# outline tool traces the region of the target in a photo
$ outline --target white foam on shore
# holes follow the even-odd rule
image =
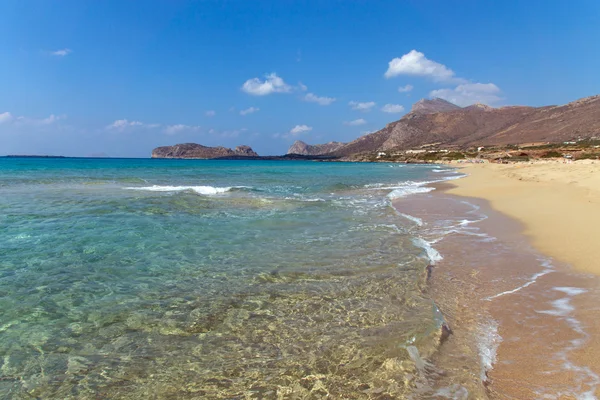
[[[537,281],[537,279],[553,271],[552,269],[546,269],[542,271],[533,275],[526,283],[514,289],[502,292],[495,295],[484,298],[484,300],[486,300],[490,301],[496,298],[506,295],[515,293],[533,284]]]
[[[417,238],[413,238],[413,242],[415,245],[424,249],[429,260],[433,265],[437,262],[442,260],[443,258],[439,252],[430,245],[432,244],[422,238],[418,237]]]
[[[202,195],[212,195],[224,193],[229,191],[235,188],[248,188],[243,186],[227,187],[200,186],[168,186],[152,185],[154,186],[142,187],[129,187],[123,188],[129,190],[138,190],[145,191],[164,192],[193,191]]]
[[[440,173],[450,172],[454,172],[457,170],[451,169],[432,169],[433,172]]]
[[[427,193],[436,189],[432,187],[410,186],[406,187],[402,187],[394,189],[388,194],[388,198],[392,199],[396,199],[406,197],[413,194],[423,193]]]
[[[503,338],[498,334],[498,325],[496,321],[490,319],[486,324],[481,326],[480,331],[478,346],[481,364],[481,382],[487,382],[487,374],[493,367],[497,359],[497,350]]]
[[[399,215],[413,222],[418,226],[423,226],[423,220],[417,217],[407,214],[399,212],[397,212],[398,214]]]
[[[550,310],[542,310],[536,312],[554,316],[563,320],[576,332],[581,335],[581,338],[570,341],[571,346],[566,348],[557,354],[562,360],[562,366],[565,370],[572,371],[578,375],[577,383],[577,387],[571,389],[564,392],[555,393],[556,398],[564,396],[572,396],[579,400],[597,399],[595,394],[600,383],[600,377],[588,367],[576,365],[570,361],[568,356],[569,352],[581,348],[590,337],[585,331],[581,322],[570,314],[576,309],[570,302],[573,297],[587,292],[586,289],[571,287],[555,287],[552,289],[561,292],[568,296],[550,302],[553,308]],[[541,396],[545,398],[548,396]]]

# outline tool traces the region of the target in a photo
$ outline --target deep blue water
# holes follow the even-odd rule
[[[273,398],[295,388],[302,376],[320,376],[327,391],[337,399],[356,390],[356,385],[381,380],[377,363],[409,344],[425,341],[439,325],[433,304],[422,291],[427,254],[411,233],[415,223],[399,215],[390,205],[390,198],[428,190],[418,183],[437,179],[433,166],[355,163],[122,159],[58,159],[0,158],[0,397],[19,398],[233,398]],[[403,395],[408,389],[399,383],[396,395]],[[353,365],[340,372],[339,365]]]

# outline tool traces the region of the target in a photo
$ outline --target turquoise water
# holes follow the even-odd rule
[[[425,355],[435,343],[441,317],[424,289],[428,255],[412,233],[416,223],[398,214],[390,205],[391,198],[429,190],[418,183],[438,179],[432,167],[393,164],[125,159],[48,159],[0,158],[0,398],[319,398],[328,394],[336,398],[373,398],[371,392],[398,397],[410,393],[413,363],[405,347],[415,345]],[[397,366],[381,368],[391,358]]]

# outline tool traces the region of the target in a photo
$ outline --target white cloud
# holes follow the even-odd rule
[[[444,65],[429,59],[422,53],[412,49],[410,52],[399,58],[395,58],[389,62],[388,68],[384,75],[387,79],[393,77],[400,75],[407,75],[429,77],[435,81],[448,82],[452,81],[459,82],[464,82],[464,80],[459,78],[455,78],[455,73],[449,68]]]
[[[285,83],[283,79],[279,77],[276,73],[266,74],[264,82],[257,78],[253,78],[246,81],[242,86],[241,90],[247,93],[252,95],[261,96],[268,95],[274,93],[287,93],[292,90],[291,86]]]
[[[159,124],[148,124],[138,121],[130,121],[126,119],[122,119],[120,120],[116,120],[111,124],[106,127],[106,129],[111,130],[118,131],[122,132],[128,129],[137,128],[146,128],[150,129],[159,127]]]
[[[357,126],[366,124],[368,122],[364,119],[360,118],[352,121],[345,122],[344,124],[351,126]]]
[[[484,84],[480,83],[470,83],[466,84],[462,84],[453,89],[447,88],[430,91],[430,97],[439,97],[460,106],[466,106],[478,103],[490,105],[497,103],[503,99],[498,95],[502,92],[495,84],[491,83]]]
[[[289,133],[293,136],[299,135],[300,134],[306,132],[312,131],[313,128],[309,126],[305,125],[296,125],[295,127],[291,129]]]
[[[62,120],[66,118],[66,116],[64,115],[57,116],[53,114],[50,115],[50,116],[44,119],[37,121],[36,122],[43,125],[47,125],[52,124],[60,120]]]
[[[404,107],[402,105],[392,104],[385,104],[381,109],[381,111],[388,113],[400,113],[404,111]]]
[[[250,107],[246,109],[240,111],[240,115],[245,116],[259,111],[260,109],[256,107]]]
[[[38,119],[21,116],[15,117],[9,112],[5,112],[0,114],[0,123],[8,123],[12,122],[16,125],[34,125],[38,126],[45,125],[50,125],[62,120],[66,119],[66,115],[56,115],[52,114],[46,118]]]
[[[205,116],[210,117],[212,117],[216,115],[216,111],[213,110],[209,110],[205,112]]]
[[[399,87],[398,90],[398,92],[402,93],[406,93],[412,91],[413,87],[412,85],[408,84],[407,85]]]
[[[138,127],[144,125],[142,122],[138,121],[129,121],[126,119],[122,119],[120,120],[116,120],[111,124],[106,127],[107,129],[116,130],[123,130],[130,127]]]
[[[9,122],[13,120],[13,117],[11,113],[9,112],[3,112],[5,113],[0,113],[0,124]]]
[[[352,108],[354,110],[365,111],[370,111],[372,107],[373,107],[377,104],[374,102],[362,102],[350,101],[349,104]]]
[[[308,102],[312,102],[316,103],[320,105],[329,105],[335,101],[337,100],[335,98],[327,97],[320,97],[312,93],[307,93],[303,98],[304,100]]]
[[[71,51],[73,50],[66,48],[64,49],[62,49],[50,52],[50,54],[54,56],[58,56],[63,57],[73,52]]]
[[[298,85],[298,89],[301,91],[307,91],[308,89],[308,87],[301,82],[299,82]]]
[[[165,126],[164,131],[165,134],[172,135],[185,131],[196,131],[200,129],[200,127],[198,126],[193,126],[182,124],[174,124],[176,125],[171,125]]]

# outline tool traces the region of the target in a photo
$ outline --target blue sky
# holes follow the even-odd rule
[[[230,147],[246,143],[262,154],[282,154],[297,138],[311,143],[352,140],[400,118],[421,97],[440,96],[462,105],[481,102],[495,106],[560,104],[600,93],[600,1],[493,1],[283,1],[95,1],[5,0],[0,3],[0,154],[44,154],[83,156],[103,154],[115,157],[147,157],[155,146],[189,142]]]

